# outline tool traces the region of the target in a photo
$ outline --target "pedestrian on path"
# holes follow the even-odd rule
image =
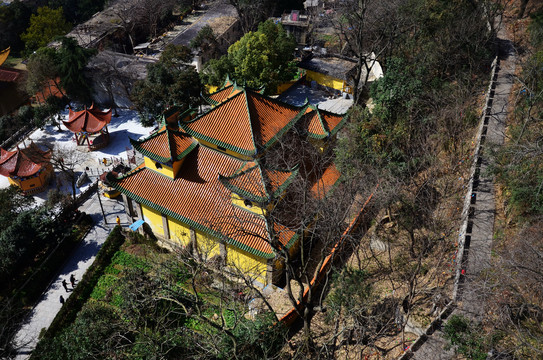
[[[64,297],[61,295],[60,296],[59,300],[62,305],[64,305],[65,301]]]
[[[117,225],[119,225],[120,227],[121,222],[119,216],[118,217],[117,215],[116,220]]]
[[[67,283],[65,279],[62,281],[62,286],[63,286],[66,292],[68,292]]]
[[[71,274],[70,278],[70,282],[73,289],[75,286],[75,278],[74,274]]]

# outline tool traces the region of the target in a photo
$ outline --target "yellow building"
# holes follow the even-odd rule
[[[333,91],[345,94],[353,95],[353,79],[356,74],[357,61],[346,58],[342,58],[335,56],[324,56],[322,57],[313,57],[305,59],[298,64],[298,67],[304,70],[306,74],[305,79],[307,82],[314,83]],[[381,67],[373,54],[367,62],[369,70],[368,84],[383,76]],[[366,67],[362,68],[361,80],[365,81],[366,73]]]
[[[17,186],[26,194],[31,194],[40,192],[46,189],[53,173],[53,169],[50,161],[51,155],[51,151],[43,151],[37,147],[33,142],[29,147],[22,149],[17,148],[15,151],[6,151],[0,147],[0,175],[8,177],[10,184]]]
[[[302,235],[291,219],[283,220],[269,217],[269,212],[283,202],[293,181],[305,175],[296,165],[282,169],[270,168],[263,156],[271,146],[287,135],[309,137],[323,148],[326,140],[335,134],[345,121],[344,117],[319,110],[307,104],[301,107],[292,106],[267,97],[259,93],[230,84],[211,95],[210,99],[222,97],[211,110],[195,118],[187,119],[180,115],[179,126],[172,125],[171,112],[167,114],[169,125],[141,141],[132,141],[133,148],[145,156],[143,163],[126,175],[116,178],[110,173],[108,180],[112,186],[121,191],[127,212],[134,219],[143,219],[159,239],[171,246],[187,247],[199,253],[203,259],[212,259],[238,269],[264,285],[276,281],[281,273],[281,267],[277,261],[278,249],[294,251]],[[314,164],[320,170],[313,173],[308,191],[321,197],[338,181],[340,176],[333,163]]]

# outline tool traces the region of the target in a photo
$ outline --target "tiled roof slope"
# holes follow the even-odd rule
[[[299,108],[262,95],[252,90],[245,89],[239,93],[231,97],[206,113],[189,122],[181,122],[180,126],[188,133],[197,138],[202,139],[244,155],[255,156],[262,150],[270,146],[284,133],[290,129],[303,114]]]
[[[311,192],[315,198],[321,199],[324,198],[337,183],[340,179],[341,175],[339,171],[336,167],[334,163],[332,163],[325,168],[319,178],[314,183],[311,188]]]
[[[37,147],[34,143],[31,143],[29,147],[24,149],[18,149],[15,151],[7,151],[1,148],[0,149],[0,175],[8,177],[19,177],[23,178],[32,176],[39,172],[43,168],[45,164],[49,163],[51,156],[51,151],[43,151]]]
[[[93,134],[98,132],[111,121],[111,109],[106,112],[102,111],[92,106],[90,108],[75,112],[70,109],[69,112],[69,117],[68,121],[63,121],[64,125],[72,132],[76,133],[83,132]]]
[[[335,135],[342,127],[347,120],[347,116],[342,116],[320,109],[312,105],[306,105],[305,112],[304,111],[305,116],[308,135],[314,138],[321,139],[326,137]]]
[[[144,155],[156,161],[164,163],[172,162],[180,160],[193,150],[199,144],[189,135],[182,132],[171,130],[163,126],[163,129],[140,141],[130,139],[130,142],[135,149]]]
[[[208,95],[209,96],[204,96],[204,99],[211,105],[216,105],[223,102],[224,101],[230,97],[237,94],[238,93],[242,91],[235,86],[236,85],[231,84],[221,89],[220,89],[213,93]]]
[[[272,200],[278,198],[298,173],[297,169],[290,171],[265,169],[258,164],[253,162],[248,162],[253,165],[246,170],[244,165],[241,171],[238,171],[229,177],[220,175],[220,180],[229,190],[251,200],[261,203],[267,203]]]
[[[173,180],[145,167],[137,169],[119,179],[107,178],[113,186],[135,200],[171,217],[202,231],[224,240],[228,243],[252,254],[265,258],[274,258],[272,246],[265,239],[269,239],[270,231],[263,217],[232,205],[230,197],[230,191],[220,182],[218,174],[230,176],[244,165],[243,161],[199,145],[188,154],[178,174],[177,178]],[[273,228],[282,246],[290,246],[297,236],[295,232],[276,223]]]

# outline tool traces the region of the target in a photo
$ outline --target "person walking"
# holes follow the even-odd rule
[[[62,286],[63,286],[66,292],[68,292],[67,283],[65,279],[62,281]]]
[[[117,215],[116,220],[117,225],[119,225],[120,227],[121,222],[119,216],[118,217]]]
[[[75,278],[74,274],[71,274],[70,278],[70,282],[73,289],[75,286]]]
[[[60,296],[59,300],[62,305],[64,305],[65,301],[64,297],[61,295]]]

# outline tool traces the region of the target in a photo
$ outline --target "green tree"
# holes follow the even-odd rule
[[[44,47],[39,49],[31,55],[27,63],[27,73],[26,90],[29,95],[32,96],[40,92],[44,95],[43,91],[45,87],[50,86],[51,79],[58,89],[61,89],[60,83],[57,80],[59,76],[58,63],[59,61],[57,52],[51,48]]]
[[[60,75],[60,85],[65,91],[69,98],[83,102],[87,102],[90,98],[90,90],[89,81],[85,75],[84,69],[92,56],[96,54],[96,49],[85,49],[78,45],[77,41],[73,38],[63,37],[61,41],[61,46],[58,52],[58,71]]]
[[[274,93],[281,82],[291,80],[295,74],[297,69],[293,61],[296,42],[294,38],[288,35],[281,25],[269,20],[260,24],[257,32],[250,32],[245,35],[228,49],[228,54],[217,60],[209,62],[202,74],[203,82],[214,85],[220,85],[228,74],[239,82],[244,82],[249,86],[254,88],[265,86],[268,93]]]
[[[169,106],[178,105],[183,111],[198,104],[201,90],[201,85],[199,77],[195,69],[187,63],[193,58],[189,49],[182,46],[168,45],[162,54],[158,62],[147,66],[148,75],[146,79],[136,83],[131,94],[131,98],[139,112],[143,126],[151,126],[157,121],[164,110]]]
[[[28,26],[32,12],[30,7],[24,3],[18,0],[15,0],[8,5],[0,6],[0,35],[0,49],[4,49],[11,46],[11,54],[17,54],[24,49],[24,44],[21,40],[20,36]]]
[[[62,8],[52,9],[46,6],[37,9],[37,13],[32,15],[30,19],[30,25],[21,36],[21,38],[25,43],[26,52],[30,54],[30,53],[39,48],[47,45],[55,36],[64,35],[71,29],[71,25],[65,20]]]

